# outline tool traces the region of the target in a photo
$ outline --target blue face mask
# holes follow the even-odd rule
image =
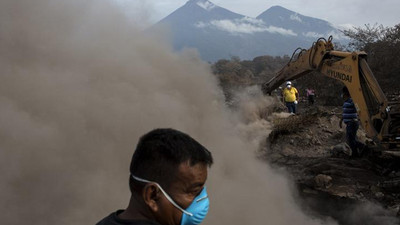
[[[132,176],[133,178],[139,181],[147,183],[155,183],[162,192],[164,195],[171,203],[173,205],[181,211],[182,211],[181,225],[196,225],[201,223],[207,215],[209,207],[209,201],[206,189],[206,187],[203,188],[199,195],[197,195],[189,206],[186,210],[181,208],[178,204],[174,202],[172,198],[167,194],[157,182],[154,182],[139,178],[133,175]]]

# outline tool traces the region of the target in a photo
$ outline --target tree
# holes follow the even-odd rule
[[[379,41],[383,40],[385,36],[385,34],[388,28],[386,28],[382,25],[380,25],[374,24],[376,25],[365,24],[364,27],[354,27],[354,30],[348,29],[350,30],[344,30],[343,32],[344,34],[353,40],[349,42],[349,46],[351,49],[358,50],[365,50],[365,47],[370,44]]]
[[[360,51],[365,51],[368,55],[368,63],[370,67],[381,86],[384,92],[391,94],[400,90],[400,85],[398,81],[400,77],[400,24],[398,24],[393,27],[385,27],[382,25],[370,25],[368,24],[363,27],[354,28],[354,30],[346,30],[342,32],[352,40],[349,44],[349,49]]]

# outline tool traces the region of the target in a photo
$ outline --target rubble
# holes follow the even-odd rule
[[[301,195],[304,199],[313,198],[312,202],[329,199],[338,205],[343,204],[362,202],[373,202],[400,216],[400,158],[389,154],[367,154],[362,158],[351,158],[351,150],[345,142],[345,128],[339,128],[339,120],[340,108],[315,106],[307,108],[298,115],[283,118],[272,115],[269,119],[273,124],[273,129],[268,138],[268,147],[262,157],[273,165],[285,167],[290,172],[299,188]],[[360,141],[366,142],[365,132],[360,129],[357,136]],[[316,206],[314,210],[323,210]]]
[[[352,153],[350,147],[345,143],[341,143],[337,145],[332,147],[331,152],[332,156],[335,156],[339,157],[343,154],[349,157],[353,154]]]
[[[329,188],[332,186],[332,177],[328,176],[329,175],[320,174],[315,177],[315,179],[316,187],[328,189]]]

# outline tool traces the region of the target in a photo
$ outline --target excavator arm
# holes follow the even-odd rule
[[[278,72],[276,76],[262,85],[262,89],[265,94],[269,94],[287,80],[294,80],[311,72],[317,71],[328,77],[341,81],[347,87],[354,102],[359,116],[360,122],[366,132],[367,136],[386,149],[400,148],[400,112],[398,109],[399,103],[389,103],[379,85],[368,65],[366,59],[367,54],[364,52],[350,52],[334,51],[331,35],[328,40],[321,38],[314,43],[311,48],[307,50],[303,49],[298,53],[296,59],[294,59],[297,49],[288,64]]]

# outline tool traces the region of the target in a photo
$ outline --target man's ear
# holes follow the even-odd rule
[[[148,183],[144,186],[142,194],[144,201],[149,207],[153,212],[157,212],[159,209],[159,203],[161,192],[156,184],[152,183]]]

